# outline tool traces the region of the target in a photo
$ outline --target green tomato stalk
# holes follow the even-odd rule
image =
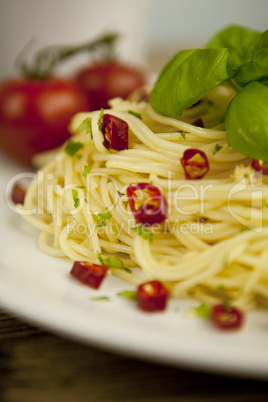
[[[119,35],[115,33],[108,33],[90,42],[70,47],[71,46],[50,46],[40,50],[35,57],[32,65],[30,67],[24,60],[22,63],[16,62],[19,69],[26,78],[33,79],[46,79],[51,75],[55,67],[61,62],[79,53],[86,52],[91,52],[99,50],[103,52],[106,58],[114,58],[115,50],[115,45],[119,37]]]

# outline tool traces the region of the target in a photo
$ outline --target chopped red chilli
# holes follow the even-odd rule
[[[138,286],[137,293],[137,299],[138,307],[142,310],[149,312],[158,311],[162,311],[165,309],[168,297],[168,291],[162,283],[158,281],[149,281]]]
[[[195,179],[200,179],[202,178],[208,173],[209,169],[209,164],[208,159],[206,155],[203,151],[196,149],[190,148],[192,149],[187,149],[184,153],[182,158],[181,159],[181,163],[183,167],[186,179],[194,180]]]
[[[81,282],[95,289],[98,289],[107,273],[109,267],[88,262],[83,262],[75,261],[71,270],[70,273],[72,276]]]
[[[109,149],[119,150],[123,150],[128,149],[128,124],[124,121],[110,114],[104,114],[103,117],[102,131],[104,138],[104,146]]]
[[[11,193],[11,198],[12,202],[16,205],[17,204],[24,204],[24,201],[26,193],[26,189],[19,184],[17,183],[15,183],[12,188]]]
[[[255,159],[253,159],[252,162],[251,166],[257,171],[261,171],[264,175],[268,175],[268,162],[265,162],[261,160]]]
[[[215,325],[217,327],[221,329],[235,329],[240,328],[243,322],[243,313],[241,312],[237,309],[233,307],[231,307],[227,308],[225,305],[221,304],[222,305],[216,305],[212,310],[212,321]]]
[[[130,184],[127,189],[128,200],[132,212],[137,222],[146,225],[151,226],[163,222],[167,217],[168,208],[166,200],[164,196],[157,187],[151,184],[147,183],[140,183],[136,184]]]

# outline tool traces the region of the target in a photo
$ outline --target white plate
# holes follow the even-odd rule
[[[42,253],[37,246],[37,233],[7,206],[5,195],[6,186],[12,177],[21,171],[21,167],[14,164],[1,154],[0,171],[1,206],[0,211],[0,239],[1,243],[0,264],[0,306],[31,323],[73,339],[133,357],[165,364],[231,375],[263,379],[268,379],[268,313],[256,312],[249,314],[242,330],[231,332],[218,331],[207,322],[197,318],[190,318],[187,314],[189,303],[184,301],[170,301],[167,312],[149,314],[139,311],[134,302],[123,299],[116,295],[118,291],[133,289],[130,285],[112,276],[106,278],[100,290],[93,290],[75,281],[69,274],[72,265],[70,261],[50,257]],[[111,301],[94,301],[90,298],[103,295],[109,297]]]

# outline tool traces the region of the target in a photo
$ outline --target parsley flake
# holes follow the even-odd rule
[[[181,134],[181,138],[184,140],[186,140],[186,133],[184,132],[179,133]]]
[[[109,297],[105,296],[100,296],[98,297],[92,297],[91,300],[94,301],[110,301]]]
[[[72,192],[74,203],[74,207],[77,208],[80,206],[80,199],[78,197],[78,191],[76,190],[72,190]]]
[[[82,122],[77,129],[78,132],[81,132],[85,130],[87,135],[89,132],[91,136],[91,138],[93,138],[92,133],[91,117],[87,117],[89,118],[85,118]]]
[[[153,233],[144,225],[142,224],[139,225],[134,228],[134,229],[137,234],[143,238],[150,241],[151,242],[153,241],[154,237]]]
[[[101,211],[97,216],[97,222],[98,227],[105,226],[106,226],[108,225],[108,221],[112,216],[108,208],[107,207]]]
[[[214,149],[213,154],[214,155],[218,152],[224,147],[218,144],[216,144]]]
[[[137,295],[135,291],[132,291],[127,290],[117,293],[117,296],[123,297],[130,300],[135,300]]]
[[[241,233],[246,232],[252,230],[251,228],[247,227],[242,227],[240,230]]]
[[[86,176],[90,173],[91,167],[89,165],[85,165],[84,168],[84,170],[82,174],[84,177],[88,177]]]
[[[124,270],[129,273],[131,273],[131,270],[128,268],[124,267],[122,260],[116,255],[112,255],[108,257],[104,257],[104,259],[98,252],[98,259],[101,264],[102,265],[107,266],[111,268],[120,269]]]
[[[128,113],[140,119],[141,121],[142,119],[142,115],[140,113],[130,110],[128,110]]]
[[[65,151],[69,156],[73,157],[80,149],[84,147],[84,145],[80,142],[69,141],[66,146],[65,149]]]
[[[210,318],[211,314],[211,310],[210,307],[204,304],[201,304],[201,305],[195,308],[195,311],[199,317],[206,319]]]

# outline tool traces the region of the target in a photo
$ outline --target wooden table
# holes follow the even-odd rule
[[[132,359],[68,340],[28,324],[0,310],[0,402],[7,402],[118,402],[122,401],[127,402],[173,402],[177,401],[198,402],[203,401],[226,402],[268,401],[268,382],[244,379],[232,378],[211,374],[189,371],[182,368],[173,368]]]

